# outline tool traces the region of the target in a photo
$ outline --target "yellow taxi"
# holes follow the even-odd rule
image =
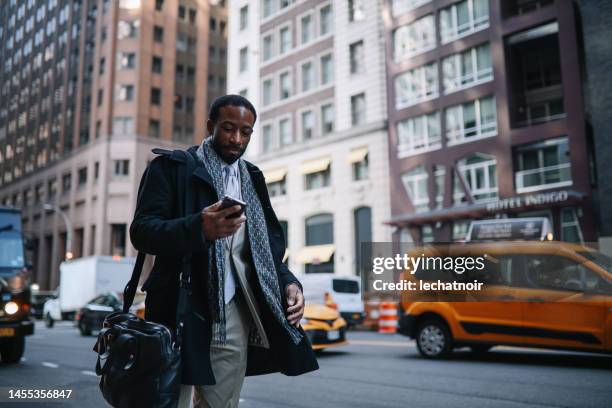
[[[464,282],[479,279],[488,281],[481,290],[460,292],[440,291],[421,292],[406,290],[402,292],[400,306],[399,333],[416,339],[419,352],[426,358],[442,358],[456,348],[467,346],[476,352],[485,352],[495,345],[523,346],[612,353],[612,258],[583,245],[551,241],[533,242],[523,241],[497,242],[493,241],[417,248],[412,253],[424,256],[438,256],[463,257],[487,254],[487,268],[474,274],[467,273],[463,276]],[[440,281],[441,275],[422,271],[414,274],[403,272],[402,280]]]
[[[325,305],[311,304],[306,303],[303,317],[300,323],[307,335],[311,343],[314,350],[321,350],[326,348],[340,346],[348,344],[346,337],[347,322],[341,317],[339,312],[333,308]]]

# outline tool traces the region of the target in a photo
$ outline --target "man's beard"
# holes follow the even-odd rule
[[[239,145],[227,144],[222,144],[217,141],[213,139],[212,146],[216,152],[221,158],[225,162],[228,164],[232,164],[236,161],[242,157],[246,149]],[[234,149],[239,151],[239,153],[235,155],[229,155],[225,153],[225,149]]]

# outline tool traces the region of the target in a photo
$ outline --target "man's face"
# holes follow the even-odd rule
[[[255,120],[254,116],[250,110],[244,107],[238,106],[225,106],[219,109],[218,119],[215,123],[209,119],[207,122],[207,128],[209,133],[213,138],[213,146],[216,152],[226,163],[231,164],[240,158],[244,153],[249,143]]]

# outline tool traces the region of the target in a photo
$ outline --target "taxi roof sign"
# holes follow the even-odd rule
[[[466,237],[466,242],[494,241],[513,240],[530,240],[537,241],[552,240],[552,230],[548,218],[544,217],[534,217],[530,218],[520,218],[498,219],[478,220],[472,221],[468,230]]]

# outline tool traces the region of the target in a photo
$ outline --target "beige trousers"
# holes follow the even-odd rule
[[[248,341],[251,318],[241,292],[237,290],[235,295],[229,303],[225,305],[226,319],[226,345],[220,345],[212,344],[210,353],[212,370],[217,384],[200,386],[182,385],[179,400],[178,408],[234,408],[238,406],[240,394],[246,372]]]

